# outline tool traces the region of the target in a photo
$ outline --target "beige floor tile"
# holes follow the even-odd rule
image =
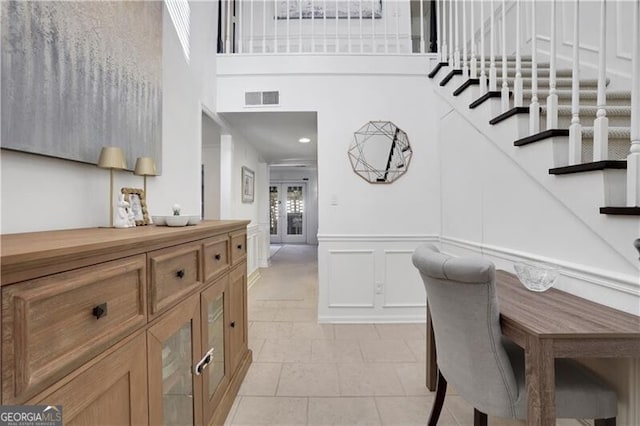
[[[249,339],[286,339],[291,337],[293,325],[291,322],[254,322],[249,329]]]
[[[348,340],[313,340],[312,345],[311,362],[338,362],[342,363],[363,362],[363,359],[359,344],[360,343]]]
[[[309,425],[317,426],[324,425],[380,425],[380,421],[374,399],[371,397],[352,397],[348,398],[309,398]]]
[[[338,377],[336,364],[284,363],[281,373],[277,391],[277,396],[338,396],[339,392]]]
[[[266,339],[260,351],[255,357],[256,362],[311,362],[311,340],[303,339]]]
[[[366,339],[379,339],[379,335],[376,330],[375,326],[372,324],[334,324],[335,339],[347,339],[351,340]]]
[[[317,313],[316,309],[312,308],[279,308],[275,316],[274,321],[283,321],[312,323],[316,323],[317,319]]]
[[[425,325],[413,324],[376,324],[375,327],[381,339],[406,339],[419,340],[425,338],[425,333],[420,329],[425,327]]]
[[[417,362],[415,363],[401,363],[395,364],[396,371],[403,387],[406,395],[410,396],[433,395],[435,393],[428,390],[426,386],[426,365],[422,362]]]
[[[412,352],[407,345],[404,340],[379,339],[377,340],[360,340],[360,345],[363,356],[365,362],[413,362],[417,361]]]
[[[278,308],[266,307],[256,307],[252,306],[248,308],[248,320],[253,322],[260,321],[274,321],[278,312]]]
[[[248,396],[275,396],[279,378],[282,367],[282,363],[267,363],[253,362],[250,367],[238,393],[239,395]]]
[[[429,396],[419,396],[417,397],[376,397],[375,400],[383,425],[405,426],[416,425],[427,425],[429,415],[433,401],[433,397]],[[456,420],[447,411],[443,410],[438,422],[438,426],[457,426]]]
[[[418,361],[426,361],[426,339],[418,340],[408,339],[404,341],[410,349],[413,354]]]
[[[363,396],[386,395],[404,395],[404,391],[397,375],[393,364],[389,363],[342,363],[338,365],[338,370],[340,385],[340,393],[344,396]]]
[[[307,421],[308,398],[272,397],[242,397],[234,417],[232,421],[232,425],[305,425]]]
[[[295,339],[334,339],[334,332],[332,324],[322,324],[303,322],[294,323],[291,337]]]
[[[265,339],[251,338],[251,336],[248,340],[248,348],[253,351],[254,358],[261,349],[264,343]]]

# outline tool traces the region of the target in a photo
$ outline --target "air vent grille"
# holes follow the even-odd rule
[[[245,105],[248,106],[273,105],[279,105],[279,91],[263,91],[265,92],[257,91],[251,92],[245,92]]]

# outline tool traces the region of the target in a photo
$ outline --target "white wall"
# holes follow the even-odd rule
[[[281,105],[269,110],[300,111],[317,111],[318,121],[319,321],[423,321],[425,298],[422,284],[410,261],[410,254],[418,243],[431,240],[438,230],[440,222],[437,143],[434,131],[437,127],[434,96],[428,90],[425,75],[429,59],[409,56],[349,58],[333,56],[277,57],[218,57],[218,112],[244,111],[244,90],[280,90]],[[408,133],[413,149],[412,163],[407,173],[391,185],[371,185],[353,173],[347,154],[354,132],[370,120],[390,120]]]
[[[163,12],[163,104],[162,129],[163,151],[163,176],[148,178],[148,206],[152,214],[170,214],[171,204],[180,203],[185,214],[200,213],[201,114],[202,104],[215,111],[215,27],[217,20],[217,4],[213,2],[191,2],[190,61],[186,60],[166,7]],[[1,233],[7,233],[100,226],[108,225],[108,204],[109,172],[94,166],[3,150],[1,154],[2,178],[2,212]],[[116,172],[114,186],[118,192],[121,187],[142,187],[142,178],[125,172]]]
[[[298,168],[270,167],[270,183],[291,182],[301,182],[306,178],[307,189],[305,206],[306,222],[306,227],[305,232],[307,244],[318,245],[317,233],[318,235],[318,188],[317,169],[313,168]]]
[[[212,118],[203,113],[202,116],[202,162],[204,170],[204,219],[220,219],[220,187],[221,183],[220,176],[221,171],[220,168],[220,135],[221,137],[220,128]]]

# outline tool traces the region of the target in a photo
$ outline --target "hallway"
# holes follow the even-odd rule
[[[229,425],[267,424],[272,425],[351,425],[356,424],[379,425],[425,425],[434,396],[425,388],[425,328],[423,324],[316,324],[317,298],[317,250],[315,246],[285,245],[272,257],[272,267],[261,270],[262,278],[249,290],[249,346],[253,351],[253,362],[227,419]],[[473,425],[473,409],[452,391],[447,397],[439,424],[449,426]],[[525,423],[509,420],[490,419],[490,425],[516,425]],[[559,424],[576,425],[575,421],[559,422]]]

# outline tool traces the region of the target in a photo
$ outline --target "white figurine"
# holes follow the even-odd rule
[[[131,227],[130,222],[129,215],[130,217],[129,208],[129,202],[125,201],[124,194],[118,194],[117,210],[114,225],[117,228],[127,228]]]
[[[132,207],[128,207],[130,208],[127,208],[129,224],[129,227],[136,227],[135,213],[133,208]]]

